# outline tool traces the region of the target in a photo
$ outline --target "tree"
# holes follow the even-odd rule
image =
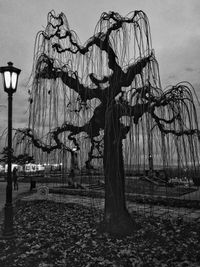
[[[0,152],[1,156],[0,162],[6,164],[8,163],[8,147],[4,147],[1,153]],[[12,153],[11,162],[14,163],[15,163],[16,158],[13,154],[13,153],[14,152],[12,148]]]
[[[11,160],[13,164],[14,163],[20,165],[25,165],[27,163],[34,163],[34,159],[33,156],[31,156],[26,153],[17,155],[17,156],[14,155],[14,151],[12,148],[12,156]],[[8,147],[4,147],[1,153],[0,153],[2,156],[0,160],[0,162],[5,163],[3,164],[7,164],[8,160]]]
[[[15,163],[19,164],[20,165],[24,165],[28,163],[34,163],[34,159],[33,156],[31,156],[26,153],[22,154],[18,154],[20,155],[16,156]]]
[[[102,225],[104,230],[116,234],[126,234],[133,231],[135,224],[127,210],[125,200],[125,183],[123,149],[123,142],[133,130],[133,125],[143,125],[146,141],[148,138],[148,149],[145,144],[143,149],[151,155],[152,151],[152,141],[154,129],[161,134],[163,148],[166,152],[165,139],[167,135],[178,137],[183,136],[199,136],[196,117],[191,115],[189,108],[196,115],[189,86],[184,84],[179,84],[163,92],[161,88],[158,66],[154,53],[151,47],[151,40],[148,19],[142,11],[136,11],[123,18],[117,12],[103,13],[96,27],[96,32],[83,46],[79,44],[78,38],[74,32],[70,30],[66,18],[62,12],[57,17],[53,11],[48,14],[48,24],[45,31],[39,33],[36,40],[35,58],[32,88],[30,95],[30,127],[26,129],[20,129],[16,132],[24,142],[28,142],[36,147],[49,154],[56,150],[68,151],[72,154],[74,145],[78,151],[82,149],[79,139],[83,137],[90,141],[91,145],[87,154],[86,167],[90,166],[93,159],[103,157],[103,161],[105,180],[105,205],[104,218]],[[190,149],[192,155],[196,155],[191,144]],[[61,122],[61,114],[63,114],[63,122]],[[181,143],[185,142],[184,137]],[[126,118],[130,118],[129,123]]]

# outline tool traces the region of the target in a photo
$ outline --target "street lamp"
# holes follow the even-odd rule
[[[12,62],[8,62],[8,66],[2,67],[0,67],[0,73],[2,73],[4,87],[4,91],[8,94],[8,164],[7,177],[6,198],[6,202],[4,210],[4,222],[2,232],[2,236],[5,238],[13,238],[15,234],[13,224],[13,215],[12,194],[12,97],[13,93],[17,90],[18,77],[21,71],[21,70],[14,67]]]

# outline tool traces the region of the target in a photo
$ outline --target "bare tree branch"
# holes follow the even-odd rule
[[[134,79],[137,74],[141,74],[142,70],[146,67],[147,63],[149,63],[152,58],[152,55],[150,55],[141,59],[135,63],[129,66],[126,72],[123,72],[123,75],[121,77],[120,85],[126,87],[130,86]]]
[[[48,56],[43,54],[39,57],[37,65],[40,66],[36,68],[37,72],[35,77],[37,80],[41,78],[42,79],[54,79],[61,78],[61,79],[65,85],[66,85],[71,89],[72,89],[80,95],[82,101],[90,100],[94,98],[97,98],[101,100],[103,96],[102,90],[98,87],[93,89],[82,84],[81,84],[77,75],[75,72],[70,74],[66,71],[62,70],[63,69],[53,67],[52,59],[48,58]],[[43,63],[45,63],[45,67],[43,67]]]

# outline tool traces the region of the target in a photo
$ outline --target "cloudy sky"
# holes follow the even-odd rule
[[[102,12],[115,11],[125,16],[131,11],[142,9],[148,16],[150,23],[153,47],[160,66],[161,79],[163,87],[187,80],[193,84],[200,96],[200,0],[103,0],[0,0],[0,66],[6,65],[8,61],[12,61],[16,67],[22,69],[17,92],[14,96],[14,102],[13,127],[25,127],[27,122],[28,94],[26,85],[31,72],[33,55],[34,43],[37,32],[45,28],[47,20],[47,13],[53,9],[58,13],[63,12],[67,17],[71,28],[75,30],[83,43],[93,34],[95,25],[99,19]],[[0,135],[7,126],[7,101],[6,96],[1,85],[0,94]]]

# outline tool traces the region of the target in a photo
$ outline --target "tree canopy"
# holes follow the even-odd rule
[[[14,155],[14,151],[12,148],[12,151],[11,162],[16,164],[23,165],[29,163],[34,163],[34,159],[33,156],[31,156],[26,153],[17,155],[18,156]],[[8,163],[8,147],[4,147],[0,154],[1,155],[0,162],[6,164]]]
[[[149,22],[145,13],[141,11],[135,11],[124,17],[115,12],[103,13],[96,26],[94,34],[85,44],[81,45],[77,35],[69,26],[67,19],[63,13],[57,15],[53,11],[48,14],[46,28],[38,33],[36,40],[32,78],[32,88],[29,92],[30,109],[29,124],[28,128],[18,130],[16,135],[21,136],[21,140],[32,145],[49,154],[53,151],[68,151],[72,153],[74,146],[83,153],[84,162],[90,165],[93,159],[102,157],[106,113],[109,108],[117,110],[120,121],[120,127],[121,135],[125,141],[126,155],[130,155],[133,151],[137,151],[134,161],[141,164],[147,164],[149,154],[154,155],[155,161],[161,158],[160,163],[167,165],[182,158],[183,164],[198,163],[199,137],[198,122],[194,103],[192,86],[188,83],[179,83],[164,90],[161,86],[158,63],[152,48]]]

